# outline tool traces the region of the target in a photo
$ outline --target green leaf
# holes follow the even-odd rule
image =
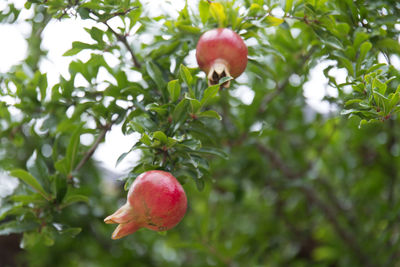
[[[374,78],[372,84],[372,89],[377,89],[378,92],[382,95],[384,95],[386,91],[387,86],[386,83],[382,83],[378,78]]]
[[[192,34],[196,34],[196,35],[200,33],[202,31],[198,28],[190,25],[187,25],[181,22],[176,22],[175,25],[177,28],[183,32],[189,33]]]
[[[8,204],[4,205],[3,204],[0,208],[0,220],[3,220],[13,208],[15,206]]]
[[[167,235],[167,231],[157,231],[157,234],[161,236],[166,236]]]
[[[150,137],[145,133],[143,133],[141,138],[140,141],[141,142],[146,145],[149,146],[151,146],[152,143]]]
[[[220,79],[218,83],[220,86],[229,81],[233,80],[233,77],[227,76],[228,77],[224,77]]]
[[[181,122],[181,121],[185,120],[188,114],[187,107],[188,109],[189,101],[185,98],[181,100],[175,108],[173,114],[173,119],[175,123]]]
[[[177,142],[176,140],[170,137],[168,137],[167,145],[169,148],[174,146]]]
[[[89,33],[92,38],[100,44],[104,44],[103,37],[104,32],[98,28],[96,27],[92,27],[91,29],[85,28],[85,30]]]
[[[209,101],[214,97],[215,97],[219,90],[220,86],[220,84],[216,84],[216,85],[211,86],[207,88],[204,92],[203,96],[200,103],[202,107],[206,106]]]
[[[293,4],[293,0],[286,0],[285,9],[285,13],[287,13],[291,11],[292,9]]]
[[[225,26],[226,16],[223,5],[221,3],[215,2],[211,2],[209,6],[209,10],[214,19],[217,20],[219,27],[223,27]]]
[[[46,192],[40,184],[35,177],[34,177],[29,173],[24,170],[20,169],[16,169],[10,172],[10,175],[18,178],[25,182],[25,183],[29,185],[39,193],[47,200],[51,200],[51,196]]]
[[[68,172],[71,172],[74,168],[76,164],[77,160],[78,151],[80,143],[80,135],[82,131],[82,125],[81,125],[73,132],[68,145],[66,153],[66,157]]]
[[[400,54],[400,45],[398,41],[390,38],[385,38],[381,40],[380,40],[376,43],[376,47],[379,49],[385,50],[385,51],[398,54],[399,56]]]
[[[370,73],[376,71],[376,70],[381,68],[382,67],[386,66],[386,64],[384,63],[377,63],[379,64],[374,64],[373,66],[368,69],[366,73]]]
[[[223,119],[221,117],[216,111],[212,110],[208,110],[203,112],[202,112],[196,115],[199,117],[204,117],[215,118],[219,120]]]
[[[180,96],[181,90],[181,88],[178,80],[173,80],[168,83],[168,91],[172,102],[174,102],[178,100]]]
[[[188,68],[182,64],[181,63],[179,73],[180,71],[180,76],[181,78],[188,87],[191,93],[190,94],[191,97],[194,97],[193,92],[191,92],[192,82],[193,79],[191,74]]]
[[[129,127],[133,130],[138,132],[142,134],[146,132],[155,131],[156,128],[158,128],[155,124],[153,120],[146,114],[142,114],[141,116],[134,117],[129,123]]]
[[[31,248],[38,244],[43,244],[47,246],[52,246],[54,243],[54,232],[50,230],[50,227],[45,226],[47,227],[42,227],[40,233],[39,231],[35,231],[25,232],[23,236],[23,238],[21,242],[21,248],[26,249]]]
[[[358,50],[360,45],[365,41],[369,39],[369,35],[367,33],[359,31],[358,33],[357,31],[354,41],[353,46],[356,51]]]
[[[400,99],[400,93],[397,92],[393,94],[390,99],[389,107],[388,107],[390,111],[399,103]]]
[[[71,56],[75,55],[81,51],[85,49],[97,49],[98,47],[97,45],[89,44],[77,41],[76,41],[72,43],[72,48],[64,53],[63,56]]]
[[[203,154],[214,155],[220,157],[224,159],[228,159],[229,158],[228,154],[227,154],[222,150],[217,148],[211,147],[203,147],[195,151],[192,152],[198,154]]]
[[[268,25],[271,26],[278,26],[284,22],[284,19],[278,18],[270,15],[268,16],[264,19],[266,23],[270,24]]]
[[[373,90],[373,96],[376,103],[379,108],[383,109],[384,113],[387,114],[389,110],[388,111],[389,103],[389,99],[383,95],[379,92],[375,90]]]
[[[130,154],[131,151],[132,153],[132,149],[128,151],[121,154],[118,158],[116,162],[115,166],[118,166],[125,158],[128,154]]]
[[[82,230],[82,228],[76,227],[69,227],[71,228],[67,228],[60,231],[60,234],[65,235],[71,238],[73,238],[79,234]]]
[[[366,119],[362,119],[359,124],[358,127],[360,129],[366,124],[368,124],[368,121]]]
[[[196,186],[198,190],[199,191],[203,191],[205,186],[205,183],[203,178],[194,178],[195,180]]]
[[[260,5],[256,3],[252,3],[249,9],[248,16],[256,16],[258,12],[262,10],[262,9]]]
[[[203,24],[207,24],[206,23],[209,18],[210,14],[209,5],[208,1],[202,0],[200,1],[199,2],[199,12],[201,20]]]
[[[197,99],[187,98],[189,100],[191,108],[191,113],[195,114],[195,113],[199,112],[198,111],[201,107],[201,103]]]
[[[347,101],[346,101],[344,105],[346,107],[350,106],[354,104],[357,104],[363,101],[362,99],[352,99]]]
[[[157,106],[159,105],[154,103],[152,104],[151,104],[145,107],[149,110],[154,111],[160,115],[163,116],[168,114],[168,107],[166,105],[162,106]]]
[[[49,171],[45,161],[39,153],[35,150],[32,154],[30,158],[28,160],[26,164],[27,170],[32,176],[34,176],[43,187],[46,191],[50,191],[49,175]]]
[[[351,76],[354,76],[354,69],[351,61],[348,59],[344,57],[339,57],[338,60],[341,64],[342,65],[345,67]]]
[[[156,49],[152,50],[150,55],[152,59],[154,59],[156,60],[160,58],[161,57],[169,56],[175,52],[176,52],[177,48],[182,44],[180,41],[175,41],[172,40],[164,42],[167,44],[163,45],[160,45],[158,49]]]
[[[313,258],[317,261],[327,261],[334,260],[338,257],[339,253],[334,247],[326,246],[320,246],[313,250]]]
[[[165,82],[161,71],[159,67],[151,61],[147,61],[149,62],[146,62],[146,69],[148,73],[151,78],[156,84],[158,88],[159,88],[161,92],[164,92]]]
[[[130,24],[129,27],[132,28],[136,23],[140,17],[140,16],[142,12],[142,8],[140,7],[138,8],[137,8],[133,10],[128,13],[128,16],[130,20]]]
[[[66,51],[63,55],[64,56],[72,56],[77,54],[81,51],[83,50],[79,48],[74,48],[74,47]]]
[[[23,233],[23,232],[32,230],[38,227],[38,224],[33,222],[23,222],[15,221],[11,221],[6,223],[0,224],[0,235],[6,235],[18,233]]]
[[[90,16],[89,9],[82,6],[81,6],[77,9],[79,16],[80,14],[81,19],[85,20],[86,19],[90,19]]]
[[[59,175],[54,177],[55,181],[56,189],[56,199],[57,203],[61,203],[65,196],[67,192],[67,180],[65,176],[64,176]]]
[[[68,166],[69,166],[68,162],[66,158],[63,158],[59,160],[54,164],[54,166],[56,169],[56,170],[65,175],[67,175],[69,174],[69,170]]]
[[[38,85],[40,90],[40,97],[41,101],[44,101],[46,96],[47,88],[48,84],[47,79],[47,75],[46,73],[41,75],[40,76]]]
[[[359,61],[362,62],[365,58],[365,57],[372,47],[372,44],[369,42],[367,41],[365,42],[361,45],[360,50]]]
[[[63,208],[77,202],[83,202],[87,203],[89,202],[89,198],[87,196],[79,194],[70,194],[65,197],[63,202],[62,207]]]
[[[21,203],[24,205],[26,205],[30,203],[41,204],[45,204],[46,202],[43,198],[39,193],[32,193],[34,194],[24,195],[13,195],[9,198],[14,202],[17,203]],[[1,219],[1,215],[0,216],[0,221]],[[1,214],[1,211],[0,213]]]
[[[333,36],[329,36],[329,37],[324,40],[323,39],[324,43],[337,50],[343,50],[343,45],[341,41],[335,37]]]
[[[43,235],[42,233],[42,240],[44,241],[40,242],[44,244],[47,246],[53,246],[54,244],[54,238],[52,233],[50,232],[46,232],[42,231]]]
[[[157,139],[163,144],[167,144],[168,140],[167,136],[161,131],[157,131],[153,133],[153,138]]]

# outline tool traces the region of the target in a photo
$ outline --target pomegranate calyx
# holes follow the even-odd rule
[[[107,224],[119,224],[117,228],[114,231],[112,235],[112,239],[117,239],[121,238],[138,230],[141,226],[136,220],[133,215],[133,210],[131,206],[127,203],[124,205],[111,215],[105,218],[104,221]]]
[[[208,84],[209,86],[213,85],[218,84],[220,79],[226,77],[231,77],[228,65],[226,61],[221,59],[217,59],[212,65],[208,74]],[[227,81],[221,85],[221,87],[228,88],[230,87],[230,81]]]
[[[131,221],[131,222],[120,224],[118,226],[114,231],[111,238],[115,240],[126,236],[135,232],[142,227],[135,222],[136,221]]]
[[[128,204],[130,203],[126,203],[115,212],[111,215],[105,218],[104,221],[107,224],[119,224],[126,223],[133,220],[134,219],[133,216],[132,207]]]

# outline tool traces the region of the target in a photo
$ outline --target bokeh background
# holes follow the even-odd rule
[[[214,1],[150,1],[8,1],[0,2],[0,89],[0,235],[0,266],[324,266],[399,266],[399,216],[400,208],[398,172],[400,150],[398,118],[399,54],[400,4],[391,0],[323,1]],[[203,31],[222,26],[232,28],[242,35],[249,49],[249,66],[229,89],[218,93],[207,108],[217,111],[223,119],[207,118],[182,122],[178,132],[172,132],[165,124],[169,114],[175,116],[178,104],[162,94],[169,81],[178,79],[182,85],[181,102],[192,85],[196,92],[193,97],[200,101],[207,86],[204,73],[198,70],[195,58],[195,44]],[[160,233],[144,229],[121,240],[110,240],[113,227],[102,222],[104,218],[125,202],[126,188],[141,171],[157,168],[171,171],[182,183],[188,196],[189,206],[186,216],[175,229]],[[104,138],[84,167],[64,173],[58,162],[71,155],[71,143],[78,143],[76,157],[83,158],[103,132]],[[27,170],[55,200],[44,202],[33,188],[12,175],[15,168]],[[167,162],[159,159],[155,134],[159,130],[183,146],[172,148]],[[153,139],[149,149],[135,150],[122,159],[121,155],[136,145],[145,146],[144,135]],[[210,153],[185,154],[182,149],[204,152],[205,147],[216,148]],[[186,66],[191,78],[191,85],[182,76],[181,64]],[[193,112],[193,98],[184,111]],[[131,49],[142,67],[132,62]],[[105,132],[101,126],[113,122]],[[386,102],[374,93],[377,89]],[[85,106],[87,102],[98,102],[89,107]],[[79,47],[72,42],[87,44]],[[143,108],[143,113],[133,113]],[[81,108],[89,112],[77,112]]]

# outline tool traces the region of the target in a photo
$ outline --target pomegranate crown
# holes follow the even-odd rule
[[[196,58],[200,68],[207,73],[208,83],[210,85],[218,84],[221,78],[226,77],[231,77],[236,78],[246,69],[248,50],[242,38],[236,33],[230,29],[224,28],[216,28],[218,29],[213,29],[206,32],[201,36],[197,44],[196,51]],[[230,81],[228,81],[221,86],[227,88],[230,86]]]

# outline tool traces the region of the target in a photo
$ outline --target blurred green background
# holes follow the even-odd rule
[[[0,21],[4,24],[28,23],[31,30],[26,37],[28,47],[26,59],[0,75],[0,222],[0,266],[313,266],[400,266],[399,136],[399,55],[400,3],[387,0],[327,0],[189,1],[178,4],[171,1],[160,1],[158,10],[150,1],[78,0],[32,1],[20,8],[11,2],[2,5]],[[188,209],[184,219],[174,228],[163,234],[144,229],[120,240],[110,240],[114,226],[104,224],[103,219],[125,203],[126,190],[137,175],[152,168],[170,171],[182,183],[188,198]],[[204,74],[197,68],[194,56],[197,40],[204,31],[217,27],[228,27],[239,33],[248,45],[249,61],[245,73],[231,84],[231,88],[208,87]],[[81,20],[92,41],[76,40],[63,55],[69,59],[68,74],[57,76],[57,82],[51,82],[42,66],[50,52],[41,45],[42,33],[51,22]],[[92,155],[111,129],[121,131],[135,141],[131,151],[138,159],[130,163],[128,172],[122,174],[93,159]],[[323,94],[317,106],[311,104],[307,94]],[[28,11],[30,15],[22,19],[20,13]],[[318,68],[323,75],[311,75]],[[117,161],[123,162],[125,154]]]

